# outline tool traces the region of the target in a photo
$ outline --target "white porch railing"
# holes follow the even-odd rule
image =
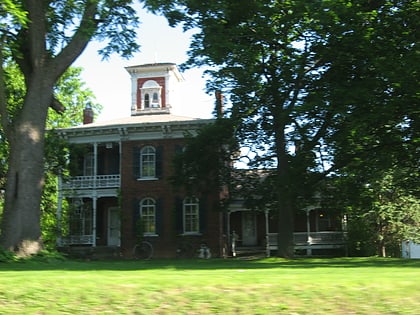
[[[346,232],[340,231],[341,232],[323,231],[321,232],[299,232],[293,233],[294,245],[295,249],[326,249],[343,248],[346,243]],[[278,249],[278,233],[267,233],[267,254],[269,254],[269,251]]]
[[[63,182],[62,187],[63,190],[82,189],[106,188],[116,188],[120,187],[120,175],[119,174],[115,175],[108,175],[86,176],[80,176],[70,177],[67,181]]]
[[[94,236],[92,235],[72,235],[70,236],[60,237],[57,242],[59,246],[79,245],[91,245],[93,244]]]

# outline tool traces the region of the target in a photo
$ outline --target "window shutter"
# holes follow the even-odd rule
[[[163,148],[162,146],[158,146],[156,149],[156,177],[160,179],[163,177]]]
[[[181,198],[177,197],[175,199],[175,220],[176,230],[177,234],[183,234],[184,231],[183,226],[183,203]]]
[[[137,223],[140,218],[140,204],[138,199],[133,199],[133,219],[132,223],[133,233],[134,238],[137,242]]]
[[[162,198],[160,198],[156,200],[156,212],[155,214],[156,234],[161,235],[162,235],[164,231],[163,230],[163,202]]]
[[[202,199],[199,199],[199,223],[200,233],[205,233],[207,228],[207,203],[205,199],[204,198],[200,198]]]
[[[133,175],[134,179],[136,179],[140,178],[140,148],[136,147],[133,150]]]

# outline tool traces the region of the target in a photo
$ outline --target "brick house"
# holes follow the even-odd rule
[[[183,79],[175,64],[169,63],[159,63],[134,66],[126,68],[131,77],[132,94],[131,117],[102,122],[94,122],[91,108],[85,108],[83,125],[58,130],[59,135],[68,142],[70,149],[70,174],[59,179],[58,216],[59,226],[58,248],[96,251],[101,248],[113,250],[115,254],[130,258],[140,229],[144,239],[153,245],[155,257],[175,257],[186,247],[194,254],[205,244],[214,256],[232,255],[232,234],[237,234],[234,252],[244,252],[259,251],[268,255],[277,248],[277,216],[267,211],[255,211],[246,208],[241,200],[233,198],[225,212],[219,209],[219,190],[200,196],[189,196],[181,187],[175,187],[171,182],[173,157],[186,145],[185,133],[193,134],[204,125],[214,123],[214,119],[199,119],[177,116],[170,113],[176,105],[176,87]],[[344,249],[345,237],[342,215],[315,206],[296,213],[295,222],[295,249],[309,255],[318,250]],[[69,207],[62,207],[65,202]]]
[[[132,94],[131,117],[103,122],[93,122],[91,109],[85,108],[84,125],[58,130],[59,135],[70,144],[70,175],[59,180],[58,217],[61,223],[58,243],[59,247],[87,248],[106,247],[118,249],[124,257],[130,257],[136,241],[136,223],[141,217],[144,239],[152,243],[155,257],[174,257],[179,247],[186,243],[194,249],[205,243],[216,256],[219,252],[221,236],[219,232],[220,218],[218,211],[212,209],[217,200],[217,193],[199,197],[186,195],[181,189],[175,189],[170,181],[173,156],[185,145],[185,134],[197,132],[203,125],[213,123],[212,119],[198,119],[172,115],[171,111],[175,103],[176,85],[184,79],[174,63],[160,63],[135,66],[125,68],[131,76]],[[69,203],[68,213],[63,213],[63,202]]]

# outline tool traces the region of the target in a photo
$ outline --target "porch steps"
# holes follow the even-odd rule
[[[65,254],[70,258],[78,259],[95,260],[112,259],[116,259],[120,258],[120,248],[116,246],[99,246],[95,247],[89,246],[67,246],[58,248],[58,252],[59,251]]]

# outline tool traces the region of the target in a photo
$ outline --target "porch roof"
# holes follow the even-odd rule
[[[95,122],[88,124],[81,125],[63,129],[62,130],[70,131],[75,130],[93,129],[102,128],[110,128],[130,126],[149,124],[154,125],[154,124],[169,123],[177,124],[178,123],[189,123],[193,122],[198,123],[210,122],[214,119],[205,119],[188,117],[184,116],[180,116],[169,114],[153,114],[149,115],[138,115],[121,118],[116,119],[112,120]]]
[[[169,114],[151,114],[149,115],[140,115],[106,121],[91,123],[68,128],[57,129],[56,132],[63,137],[67,139],[72,139],[71,142],[112,141],[117,141],[123,137],[130,135],[130,140],[143,139],[162,138],[170,135],[173,137],[184,137],[184,131],[196,131],[201,126],[213,123],[215,119],[208,119],[194,118]]]

